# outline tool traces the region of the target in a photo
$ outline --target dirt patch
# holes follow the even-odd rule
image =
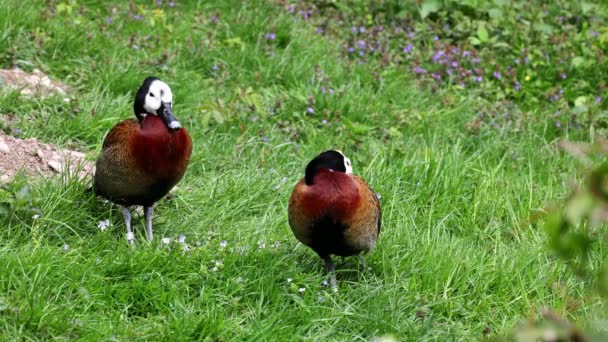
[[[92,162],[85,160],[85,154],[77,151],[73,151],[59,148],[50,144],[41,143],[36,138],[21,139],[8,135],[0,131],[0,183],[5,183],[22,170],[29,176],[34,176],[51,177],[55,175],[76,175],[80,180],[94,173],[94,165]]]
[[[34,69],[32,73],[28,73],[18,68],[12,69],[0,70],[0,86],[4,87],[8,87],[16,89],[21,89],[20,93],[23,95],[30,95],[38,97],[45,97],[51,95],[67,95],[69,88],[64,84],[53,80],[47,75],[38,69]]]

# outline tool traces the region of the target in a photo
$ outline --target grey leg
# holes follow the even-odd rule
[[[154,209],[153,211],[153,206],[144,206],[144,213],[146,228],[146,232],[148,240],[153,240],[152,220]]]
[[[328,256],[324,258],[326,271],[331,276],[331,280],[330,281],[331,287],[334,292],[338,292],[337,282],[336,277],[335,270],[336,266],[335,265],[332,261],[330,256]]]
[[[126,238],[129,243],[129,244],[133,244],[134,240],[134,235],[132,231],[131,224],[131,215],[130,211],[127,207],[121,206],[120,206],[123,216],[127,231],[126,236]]]

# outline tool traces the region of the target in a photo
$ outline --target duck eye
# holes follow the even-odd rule
[[[150,97],[155,97],[153,93],[151,91],[149,94]]]

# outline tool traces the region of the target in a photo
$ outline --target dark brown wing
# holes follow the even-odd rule
[[[305,213],[304,193],[305,183],[303,177],[295,186],[290,197],[288,208],[288,218],[289,224],[296,238],[303,244],[310,245],[311,241],[311,229],[316,218],[307,216]]]
[[[118,144],[123,144],[131,137],[133,133],[139,126],[139,122],[135,119],[128,119],[120,122],[110,129],[110,130],[106,135],[103,142],[102,146],[102,150],[106,149],[113,145]]]
[[[374,246],[380,232],[381,222],[381,210],[380,203],[376,195],[369,185],[362,178],[352,175],[356,183],[359,191],[360,200],[358,206],[350,218],[344,223],[348,228],[344,234],[346,239],[352,247],[360,250],[367,251],[371,250]]]

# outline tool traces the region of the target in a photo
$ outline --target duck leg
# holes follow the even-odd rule
[[[146,234],[149,241],[153,240],[152,220],[153,214],[154,211],[153,206],[144,206],[144,213],[146,228]]]
[[[134,235],[132,231],[131,224],[131,214],[129,208],[124,206],[120,206],[123,216],[127,231],[126,236],[126,238],[129,244],[133,244],[134,240]]]
[[[338,292],[337,282],[336,277],[335,270],[336,266],[335,265],[332,261],[330,256],[327,256],[322,259],[325,261],[325,265],[326,271],[330,275],[331,279],[330,282],[333,292]]]

